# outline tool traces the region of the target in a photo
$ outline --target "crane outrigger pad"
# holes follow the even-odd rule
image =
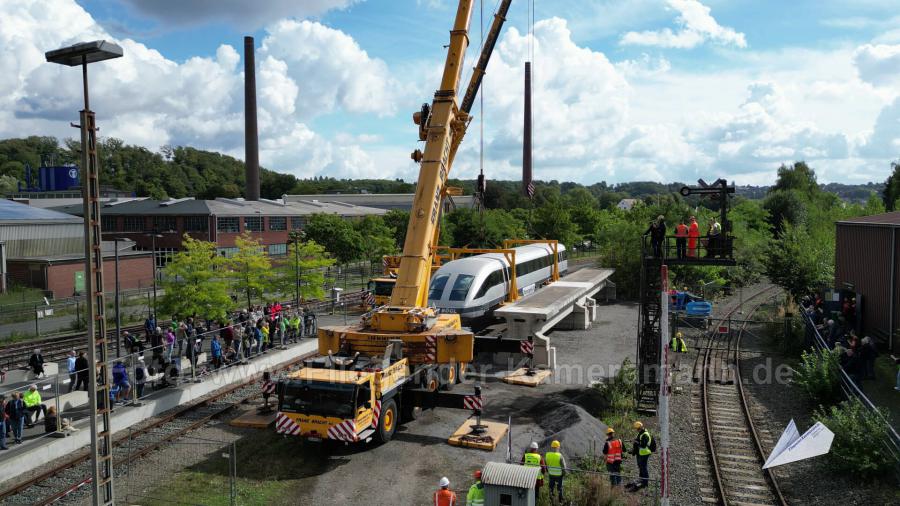
[[[539,385],[552,376],[552,371],[548,370],[532,370],[532,374],[529,374],[528,368],[521,368],[514,371],[508,375],[502,378],[502,381],[508,384],[535,387]]]
[[[272,426],[275,422],[276,414],[274,410],[268,414],[260,414],[256,412],[256,409],[245,413],[229,421],[229,425],[236,427],[266,429]]]
[[[465,447],[490,451],[494,450],[497,446],[504,438],[509,428],[508,424],[505,423],[481,420],[480,424],[481,432],[475,433],[473,429],[477,422],[471,420],[467,420],[448,438],[448,443],[453,446]]]

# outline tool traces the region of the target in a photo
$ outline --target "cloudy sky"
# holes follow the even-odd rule
[[[533,37],[529,37],[528,0],[515,1],[485,78],[483,112],[479,107],[453,171],[456,177],[473,177],[479,170],[479,121],[484,120],[484,171],[490,179],[517,179],[520,174],[524,63],[534,47],[535,177],[589,183],[599,181],[729,179],[751,184],[769,184],[779,163],[805,159],[816,168],[822,181],[860,182],[884,180],[900,151],[900,24],[896,0],[535,0]],[[106,38],[123,45],[125,58],[91,66],[92,104],[103,134],[156,150],[164,144],[196,146],[243,157],[242,35],[256,36],[261,161],[266,167],[300,176],[415,178],[416,168],[407,156],[418,144],[410,114],[431,97],[438,83],[456,2],[445,0],[1,0],[0,13],[0,137],[35,135],[76,136],[70,125],[80,108],[80,72],[44,62],[43,52],[78,41]],[[475,0],[468,69],[477,55],[483,25],[489,24],[495,2]]]

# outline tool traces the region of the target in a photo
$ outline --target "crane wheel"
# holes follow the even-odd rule
[[[412,405],[412,402],[404,402],[401,407],[402,421],[407,422],[416,420],[421,414],[422,410],[420,407]]]
[[[378,423],[377,438],[382,443],[389,441],[396,430],[397,424],[399,420],[396,402],[392,399],[383,402],[380,418]]]
[[[429,392],[433,392],[439,389],[441,383],[440,379],[440,375],[436,369],[430,369],[425,375],[422,386],[423,389]]]
[[[459,362],[456,366],[457,370],[456,375],[456,382],[459,384],[463,382],[465,378],[465,374],[467,369],[467,363],[463,362]]]
[[[440,387],[442,390],[451,391],[457,382],[457,371],[456,364],[444,364],[439,367]]]

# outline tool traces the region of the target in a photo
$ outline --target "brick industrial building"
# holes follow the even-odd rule
[[[897,309],[900,302],[900,284],[897,279],[900,274],[900,211],[849,219],[836,222],[835,287],[859,294],[858,305],[861,310],[861,329],[864,334],[871,335],[887,343],[892,352],[895,347],[893,334],[900,328],[900,314]]]
[[[67,297],[77,293],[84,278],[84,231],[82,219],[71,215],[0,199],[0,280],[0,291],[10,284],[42,289],[51,297]],[[134,251],[132,242],[119,242],[119,258],[120,288],[127,289],[151,286],[153,281],[153,271],[151,253]],[[104,262],[109,274],[115,271],[115,243],[103,243]],[[105,280],[105,291],[113,291],[115,287],[114,275],[106,275]]]
[[[235,239],[247,231],[264,245],[270,255],[286,254],[290,231],[302,229],[312,214],[322,213],[338,215],[346,219],[357,219],[369,215],[383,215],[386,211],[382,209],[340,203],[322,202],[315,199],[285,203],[267,200],[251,201],[236,199],[196,200],[192,198],[165,200],[146,199],[121,202],[107,202],[101,210],[102,227],[104,239],[123,238],[134,241],[139,249],[150,251],[155,247],[161,255],[180,250],[184,234],[200,240],[215,242],[220,252],[228,254],[235,250]],[[80,204],[53,208],[58,211],[80,216],[82,209]]]

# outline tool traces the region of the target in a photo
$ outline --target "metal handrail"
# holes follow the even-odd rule
[[[875,413],[882,418],[888,429],[889,440],[890,444],[887,448],[896,461],[900,462],[900,436],[890,422],[868,397],[864,394],[860,388],[846,372],[843,367],[839,367],[841,386],[842,391],[848,400],[855,398],[859,400],[868,410]],[[808,337],[811,333],[813,337],[812,342],[818,350],[831,350],[812,320],[810,316],[805,310],[800,310],[804,320]]]

